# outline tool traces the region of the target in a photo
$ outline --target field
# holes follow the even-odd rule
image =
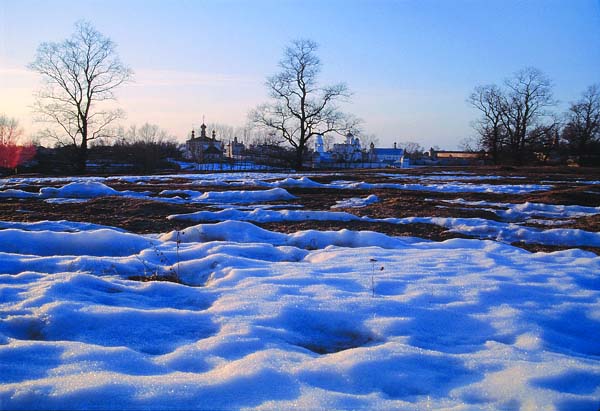
[[[587,169],[481,167],[358,171],[338,173],[242,173],[50,178],[23,176],[0,180],[0,409],[450,409],[454,410],[499,409],[597,410],[600,406],[600,345],[596,343],[600,320],[600,171]]]

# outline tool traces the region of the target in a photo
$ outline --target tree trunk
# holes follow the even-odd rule
[[[303,168],[303,153],[304,149],[303,145],[299,145],[296,150],[295,168],[298,170],[302,170]]]
[[[76,148],[76,164],[75,162],[76,172],[81,174],[85,173],[86,169],[86,165],[88,157],[88,152],[87,141],[83,139],[81,146]]]
[[[499,134],[497,126],[494,126],[493,136],[492,147],[491,146],[492,151],[492,155],[493,165],[497,165],[499,161],[499,155],[498,150],[499,152],[498,146],[499,138]]]

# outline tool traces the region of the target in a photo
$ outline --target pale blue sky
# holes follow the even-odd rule
[[[24,67],[33,60],[36,48],[42,41],[61,41],[71,34],[75,20],[85,19],[116,42],[121,59],[136,72],[136,82],[121,88],[118,104],[129,114],[125,124],[149,121],[160,125],[183,139],[191,127],[200,123],[204,114],[206,121],[243,125],[248,110],[265,99],[264,78],[277,71],[277,63],[286,44],[294,38],[311,38],[320,44],[320,56],[324,65],[322,75],[323,82],[345,81],[354,93],[352,103],[345,108],[364,120],[365,130],[378,136],[383,146],[396,141],[416,141],[425,146],[438,145],[445,148],[456,148],[462,139],[472,134],[469,122],[477,115],[464,101],[477,84],[498,83],[521,67],[536,66],[556,82],[555,93],[564,108],[590,84],[600,82],[600,0],[517,0],[295,1],[165,1],[58,1],[0,0],[0,112],[18,118],[28,131],[35,131],[29,108],[39,78]]]

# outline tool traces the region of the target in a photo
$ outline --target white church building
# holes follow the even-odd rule
[[[348,133],[345,137],[345,141],[341,143],[335,143],[330,151],[326,151],[322,135],[315,136],[314,151],[312,158],[312,167],[324,167],[322,166],[334,167],[343,165],[347,166],[378,167],[384,166],[402,167],[408,166],[408,159],[404,157],[404,149],[398,148],[395,142],[393,148],[376,148],[372,142],[369,149],[363,149],[359,138],[355,137],[352,133]]]
[[[360,140],[351,133],[348,133],[345,138],[345,142],[341,143],[335,143],[331,151],[325,151],[323,136],[317,135],[315,139],[313,162],[322,163],[329,163],[333,162],[340,163],[347,163],[362,162],[364,159],[364,154],[361,145]]]

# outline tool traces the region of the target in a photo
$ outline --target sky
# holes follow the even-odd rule
[[[268,99],[264,83],[267,76],[275,74],[284,49],[293,39],[308,38],[319,43],[318,53],[323,65],[320,80],[323,85],[345,82],[353,93],[351,102],[343,106],[344,110],[362,118],[364,133],[376,135],[380,146],[391,146],[393,142],[416,141],[424,147],[438,146],[444,149],[458,149],[464,139],[474,135],[470,124],[478,115],[465,101],[474,86],[493,83],[500,84],[518,70],[530,66],[537,67],[553,80],[555,96],[560,102],[556,110],[563,111],[591,84],[600,83],[600,0],[372,0],[301,1],[293,0],[172,0],[81,0],[0,0],[0,113],[18,119],[28,135],[34,134],[41,126],[33,121],[34,92],[40,87],[40,77],[26,68],[33,61],[39,44],[46,41],[62,41],[72,34],[75,22],[82,19],[90,21],[96,29],[117,43],[117,51],[122,61],[134,70],[134,81],[121,87],[117,93],[119,106],[126,112],[125,126],[147,122],[157,124],[182,141],[202,122],[244,126],[249,110]]]

